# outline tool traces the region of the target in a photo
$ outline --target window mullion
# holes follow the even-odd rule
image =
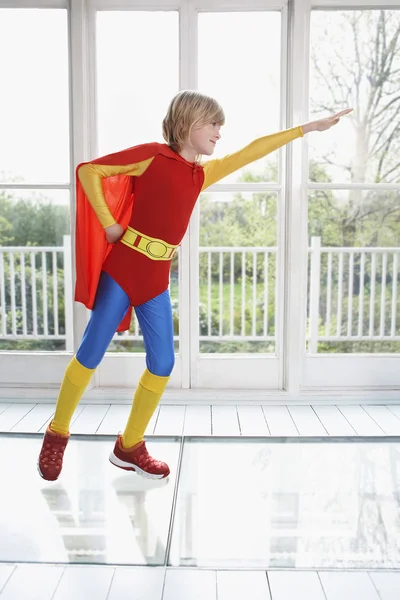
[[[308,248],[307,239],[307,195],[308,161],[306,137],[293,143],[288,149],[287,177],[288,193],[286,240],[286,283],[285,328],[285,348],[284,387],[291,396],[298,397],[301,385],[301,371],[305,355],[305,340],[306,288]],[[308,114],[309,50],[309,36],[310,6],[308,0],[294,3],[290,17],[289,39],[290,43],[288,65],[288,88],[291,92],[288,96],[288,126],[306,122]]]
[[[76,202],[75,191],[75,168],[77,164],[89,159],[93,146],[91,139],[92,126],[91,117],[94,101],[94,80],[90,75],[90,65],[89,58],[91,50],[94,54],[94,41],[89,32],[91,28],[90,19],[94,19],[93,11],[89,11],[86,3],[79,0],[70,0],[69,25],[70,81],[70,96],[71,100],[70,109],[71,135],[71,182],[72,186],[71,201],[71,216],[75,215]],[[74,303],[73,308],[74,338],[74,348],[78,346],[87,322],[87,311],[82,304]],[[72,269],[73,279],[75,282],[75,248],[72,244]],[[71,217],[71,237],[75,240],[75,219]]]

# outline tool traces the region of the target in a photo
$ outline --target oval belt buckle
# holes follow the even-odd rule
[[[146,245],[146,250],[152,257],[160,259],[164,257],[168,251],[168,247],[163,243],[159,241],[151,241]]]

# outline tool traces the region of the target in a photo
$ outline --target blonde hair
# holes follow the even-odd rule
[[[222,125],[225,123],[225,116],[222,108],[216,100],[199,92],[190,90],[186,90],[178,93],[171,101],[162,124],[162,133],[165,140],[169,147],[176,152],[179,152],[189,137],[192,129],[194,125],[198,124],[202,125],[208,122],[215,121]]]

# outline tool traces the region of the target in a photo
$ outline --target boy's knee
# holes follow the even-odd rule
[[[76,357],[80,364],[89,369],[96,369],[102,360],[104,353],[102,352],[85,351],[85,349],[80,348],[77,353]]]
[[[172,373],[175,363],[175,354],[171,353],[162,357],[154,357],[148,365],[149,371],[156,375],[165,377],[170,375]]]

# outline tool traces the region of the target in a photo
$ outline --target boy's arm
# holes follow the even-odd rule
[[[203,165],[205,176],[202,191],[211,185],[235,171],[261,158],[283,146],[295,139],[304,135],[303,128],[300,126],[280,132],[256,139],[244,148],[235,153],[227,155],[220,159],[216,159],[208,161]]]
[[[102,179],[110,176],[121,175],[139,176],[143,174],[150,164],[154,157],[144,161],[129,165],[120,166],[108,165],[103,165],[92,163],[85,163],[78,168],[77,174],[86,196],[103,228],[107,228],[116,223],[116,222],[106,202],[103,190]]]
[[[324,118],[290,129],[281,132],[257,139],[241,150],[233,154],[228,155],[221,159],[217,159],[206,162],[203,166],[205,175],[202,191],[219,180],[246,165],[261,158],[295,139],[304,135],[312,131],[324,131],[329,129],[338,123],[342,117],[352,112],[352,107],[341,111],[329,117]]]

